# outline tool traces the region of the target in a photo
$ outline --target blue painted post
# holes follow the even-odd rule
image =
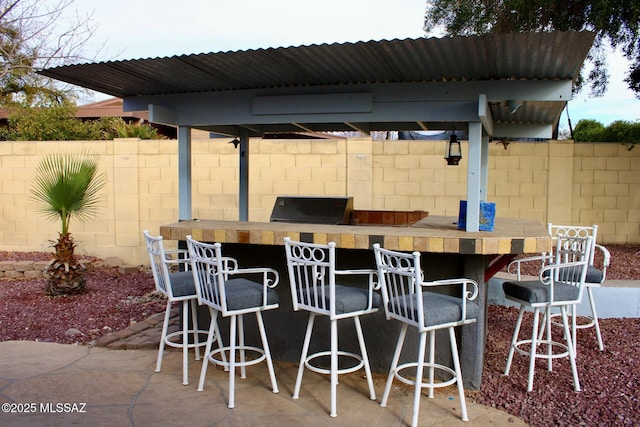
[[[179,212],[179,220],[192,220],[192,182],[191,153],[191,127],[187,126],[178,126],[178,190]]]

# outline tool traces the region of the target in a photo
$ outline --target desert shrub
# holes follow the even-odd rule
[[[606,127],[597,120],[580,120],[577,124],[574,130],[574,140],[577,142],[616,142],[626,144],[635,144],[640,142],[640,121],[633,122],[620,120],[613,122]]]

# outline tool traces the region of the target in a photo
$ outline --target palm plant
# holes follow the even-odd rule
[[[36,169],[34,186],[31,190],[32,198],[40,207],[40,211],[44,216],[54,220],[60,220],[62,228],[57,241],[52,241],[55,252],[55,256],[45,271],[46,280],[45,293],[53,296],[59,295],[83,293],[86,287],[84,275],[85,269],[73,253],[76,246],[69,230],[70,221],[72,217],[83,222],[94,217],[101,199],[98,194],[106,182],[103,175],[98,174],[98,155],[84,153],[75,155],[55,154],[44,157]]]

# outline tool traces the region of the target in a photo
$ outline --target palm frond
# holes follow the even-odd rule
[[[98,155],[87,153],[79,154],[55,154],[44,157],[36,169],[33,186],[31,190],[31,199],[39,205],[40,212],[46,217],[52,219],[60,219],[62,223],[62,234],[68,233],[70,219],[75,218],[82,222],[94,217],[102,199],[99,194],[105,183],[105,177],[98,172],[99,159]]]

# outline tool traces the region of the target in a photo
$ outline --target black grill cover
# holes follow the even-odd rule
[[[276,200],[270,219],[271,222],[291,222],[296,223],[329,224],[333,225],[340,224],[349,224],[351,221],[351,217],[353,209],[353,197],[316,197],[294,196],[279,196]]]

